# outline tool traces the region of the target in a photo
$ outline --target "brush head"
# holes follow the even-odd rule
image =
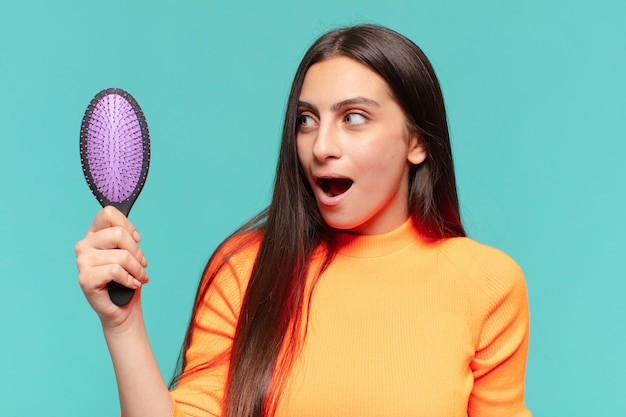
[[[83,171],[89,187],[102,206],[111,205],[115,206],[127,216],[131,208],[144,185],[148,171],[150,156],[150,145],[148,128],[142,111],[135,99],[127,92],[121,89],[111,88],[100,91],[91,101],[83,118],[80,134],[80,152]]]

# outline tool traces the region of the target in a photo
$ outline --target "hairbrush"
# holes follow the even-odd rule
[[[110,205],[116,207],[127,217],[143,187],[148,173],[150,158],[150,144],[148,127],[143,112],[135,99],[127,92],[121,89],[110,88],[100,91],[91,101],[83,117],[80,133],[80,153],[82,168],[87,182],[92,192],[103,207]],[[110,281],[107,285],[112,302],[119,306],[124,306],[133,298],[134,290]]]

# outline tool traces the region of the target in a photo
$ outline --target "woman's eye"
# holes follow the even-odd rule
[[[345,115],[345,122],[350,125],[357,125],[365,123],[367,119],[366,118],[363,114],[359,113],[349,113]]]
[[[314,121],[312,117],[308,115],[302,114],[301,113],[298,117],[298,128],[301,129],[305,129],[314,126]]]

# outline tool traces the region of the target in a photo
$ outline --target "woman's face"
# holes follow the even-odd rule
[[[392,96],[386,82],[374,71],[352,59],[345,57],[336,57],[314,64],[306,73],[299,99],[299,130],[297,136],[297,153],[324,220],[330,227],[361,234],[378,234],[390,231],[402,224],[408,217],[408,177],[411,164],[419,164],[426,158],[426,152],[416,136],[409,134],[403,112]]]

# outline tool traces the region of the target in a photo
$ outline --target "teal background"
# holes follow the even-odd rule
[[[73,244],[82,237],[99,207],[83,179],[78,152],[78,134],[83,113],[92,96],[105,87],[121,87],[134,94],[147,116],[152,140],[152,162],[148,182],[130,217],[141,231],[152,282],[143,290],[146,321],[155,353],[166,380],[171,376],[185,328],[195,288],[205,261],[221,239],[268,203],[286,98],[296,65],[309,44],[324,31],[343,25],[366,22],[384,24],[406,35],[424,49],[438,73],[447,102],[464,220],[471,236],[506,251],[521,264],[527,276],[532,318],[531,342],[527,372],[527,404],[536,416],[622,416],[626,407],[626,256],[624,208],[626,204],[626,1],[346,1],[286,2],[146,1],[1,1],[0,6],[0,319],[0,415],[113,416],[119,412],[114,376],[96,315],[90,310],[77,284]]]

